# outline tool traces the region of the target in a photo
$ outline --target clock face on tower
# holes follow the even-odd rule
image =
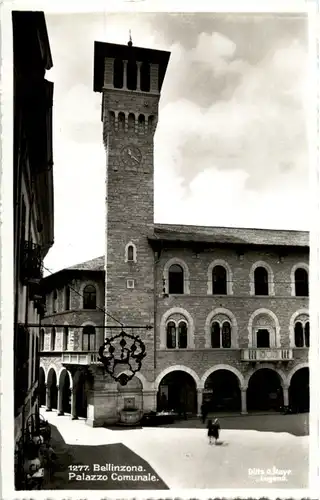
[[[133,145],[127,145],[122,149],[121,153],[121,157],[124,164],[130,166],[138,166],[141,162],[142,158],[142,154],[139,148]]]

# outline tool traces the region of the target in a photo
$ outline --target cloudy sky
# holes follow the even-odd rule
[[[93,58],[94,40],[126,44],[130,28],[134,45],[171,51],[171,56],[162,91],[159,121],[155,139],[155,221],[165,223],[308,230],[310,220],[306,129],[307,19],[301,15],[195,14],[142,13],[96,14],[47,14],[46,19],[54,65],[46,77],[54,82],[54,137],[55,243],[44,264],[53,271],[104,254],[105,179],[105,155],[102,141],[101,94],[93,92]]]

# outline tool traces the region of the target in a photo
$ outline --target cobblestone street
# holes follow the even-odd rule
[[[53,426],[52,441],[58,457],[57,469],[51,477],[46,478],[44,489],[159,489],[192,488],[308,488],[308,436],[297,436],[284,432],[263,432],[234,428],[225,429],[222,422],[221,446],[209,446],[205,429],[200,427],[197,420],[194,427],[185,427],[171,426],[154,428],[148,427],[133,429],[123,429],[93,428],[86,426],[84,420],[72,421],[69,416],[57,416],[56,412],[48,413],[42,410],[44,416]],[[126,471],[94,471],[94,464],[126,467]],[[250,423],[251,416],[232,419],[243,427],[246,419]],[[88,476],[94,474],[101,475],[105,478],[93,479]],[[82,470],[75,471],[79,465],[86,466],[87,471]],[[133,466],[138,467],[138,471],[130,472]],[[296,417],[307,418],[302,416],[290,416],[292,422]],[[144,480],[138,479],[143,474]]]

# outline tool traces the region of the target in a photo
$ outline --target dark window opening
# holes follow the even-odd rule
[[[123,61],[119,59],[115,59],[114,64],[113,82],[114,88],[123,88],[123,82],[124,66]]]
[[[268,295],[269,293],[268,280],[268,273],[266,269],[262,267],[257,267],[254,272],[255,295]]]
[[[128,117],[128,130],[130,131],[134,131],[135,129],[135,115],[132,113],[130,113]]]
[[[227,274],[226,269],[222,266],[214,266],[212,274],[212,278],[213,294],[219,294],[223,295],[227,294]]]
[[[308,272],[304,269],[300,268],[295,271],[295,295],[298,296],[307,296],[309,295],[308,284]]]
[[[52,351],[55,350],[56,338],[56,331],[55,327],[52,327],[51,332],[51,349]]]
[[[96,288],[92,285],[88,285],[84,288],[83,297],[83,309],[96,309]]]
[[[95,337],[96,337],[95,333],[95,329],[92,325],[88,325],[83,328],[82,349],[85,351],[94,351],[95,349]]]
[[[225,348],[231,348],[231,326],[229,322],[224,322],[222,326],[222,347]]]
[[[140,76],[141,74],[140,81],[140,85],[141,91],[148,92],[150,91],[150,64],[146,62],[143,62],[140,69]]]
[[[148,131],[151,132],[153,131],[155,122],[155,118],[152,114],[150,117],[149,115],[148,122]]]
[[[70,310],[70,287],[68,286],[66,286],[65,291],[65,310]]]
[[[125,114],[122,112],[120,112],[118,116],[118,126],[119,130],[122,130],[122,132],[125,128]]]
[[[134,261],[134,249],[132,245],[129,245],[128,250],[128,261]]]
[[[55,290],[54,289],[53,294],[52,305],[53,313],[56,313],[57,311],[57,291]]]
[[[127,88],[130,90],[136,90],[137,88],[137,65],[135,61],[130,61],[129,59],[127,66]]]
[[[183,294],[184,292],[184,273],[182,267],[179,265],[175,264],[170,267],[168,275],[169,275],[169,294]]]
[[[179,323],[178,330],[178,344],[179,348],[187,348],[187,324],[183,321]]]
[[[40,350],[43,351],[44,349],[45,332],[43,328],[40,331]]]
[[[261,329],[257,331],[257,344],[256,342],[257,348],[269,348],[270,346],[270,335],[268,330],[264,329]]]
[[[69,327],[67,326],[64,327],[63,344],[63,350],[67,350],[68,348],[69,332]]]
[[[214,348],[220,348],[221,344],[220,343],[220,324],[217,322],[213,322],[211,328],[211,347]]]
[[[171,322],[168,323],[167,328],[167,340],[166,345],[167,343],[167,348],[175,348],[176,346],[176,330],[175,323],[171,321]]]
[[[142,114],[140,114],[138,120],[138,125],[139,133],[144,133],[145,131],[145,116]]]
[[[305,327],[305,345],[306,347],[310,347],[310,331],[309,322],[306,322]]]

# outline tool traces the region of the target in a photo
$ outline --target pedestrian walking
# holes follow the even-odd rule
[[[210,419],[209,418],[207,426],[208,432],[209,444],[212,444],[212,440],[215,439],[215,444],[217,444],[217,441],[219,437],[220,425],[220,424],[217,418],[216,417],[213,421]]]

